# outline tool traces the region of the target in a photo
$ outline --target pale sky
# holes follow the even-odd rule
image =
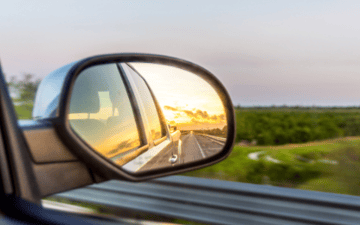
[[[360,105],[360,1],[303,1],[143,1],[35,1],[14,1],[2,1],[0,9],[0,57],[4,72],[9,76],[30,73],[42,78],[52,71],[66,64],[92,55],[125,52],[137,52],[163,54],[180,58],[199,64],[213,73],[220,79],[228,90],[235,105],[283,105]]]

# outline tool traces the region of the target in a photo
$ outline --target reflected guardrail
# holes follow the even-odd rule
[[[204,134],[199,134],[201,135],[209,138],[215,140],[225,143],[226,142],[226,138],[223,138],[215,136]]]

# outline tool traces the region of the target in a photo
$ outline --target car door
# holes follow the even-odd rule
[[[164,117],[154,95],[144,79],[130,66],[116,63],[110,58],[114,58],[121,62],[126,61],[128,54],[118,55],[102,56],[85,59],[76,64],[72,63],[54,71],[42,82],[36,104],[40,110],[35,110],[34,116],[35,120],[25,121],[18,121],[8,92],[3,74],[0,75],[0,106],[1,124],[0,141],[1,179],[3,188],[1,206],[2,211],[6,214],[26,222],[51,224],[63,220],[57,224],[68,223],[79,224],[63,218],[67,215],[42,210],[39,206],[41,199],[52,194],[74,189],[110,179],[127,179],[136,181],[188,171],[192,168],[196,168],[218,162],[228,155],[233,144],[234,136],[234,128],[230,133],[230,137],[223,151],[202,161],[196,161],[177,167],[164,167],[171,164],[177,149],[174,144]],[[209,79],[213,86],[209,85],[208,90],[222,92],[220,102],[225,105],[226,112],[229,117],[228,124],[234,125],[233,109],[229,96],[219,81],[209,72],[194,64],[173,58],[161,56],[140,55],[136,54],[134,56],[146,59],[153,59],[159,62],[174,64],[178,67],[188,67],[190,71],[195,70],[193,77],[202,76]],[[108,175],[100,172],[102,167],[104,171],[111,168],[105,165],[118,166],[116,160],[111,160],[121,152],[127,154],[135,152],[135,157],[126,158],[119,167]],[[91,154],[95,156],[100,168],[91,162],[87,156],[76,153],[76,149],[86,149],[91,148]],[[140,166],[138,164],[134,175],[132,170],[124,172],[129,162],[138,161],[139,157],[145,158]],[[124,134],[132,134],[131,130],[137,131],[135,137],[123,143],[123,135],[117,131],[119,127],[124,128]],[[119,93],[123,100],[120,108],[115,99]],[[80,65],[83,67],[74,74],[75,68]],[[98,148],[98,145],[106,143],[106,148]],[[151,153],[148,158],[144,157],[144,153]],[[107,129],[114,125],[115,129]],[[126,126],[122,121],[129,122]],[[114,144],[111,140],[119,142]],[[152,170],[148,173],[141,172]],[[70,142],[75,141],[78,145]]]

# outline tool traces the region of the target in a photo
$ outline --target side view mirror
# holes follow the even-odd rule
[[[227,91],[217,78],[208,71],[198,65],[182,60],[165,56],[142,54],[116,54],[91,57],[72,63],[57,70],[47,76],[39,86],[34,106],[33,115],[34,119],[51,121],[55,124],[57,133],[64,144],[91,169],[102,176],[109,179],[125,179],[137,181],[183,172],[208,166],[224,159],[228,156],[234,143],[235,133],[235,123],[233,106]]]

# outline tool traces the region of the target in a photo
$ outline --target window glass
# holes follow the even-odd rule
[[[138,129],[131,104],[125,87],[117,67],[115,64],[109,64],[91,67],[85,70],[79,75],[75,83],[71,98],[69,119],[72,129],[86,142],[99,153],[113,161],[115,161],[140,146],[140,141]]]
[[[152,139],[154,140],[158,139],[162,137],[162,132],[161,125],[159,117],[154,100],[150,92],[150,91],[145,82],[136,72],[126,65],[122,64],[122,65],[127,67],[129,70],[134,80],[136,85],[138,88],[139,93],[146,112],[151,132]]]

